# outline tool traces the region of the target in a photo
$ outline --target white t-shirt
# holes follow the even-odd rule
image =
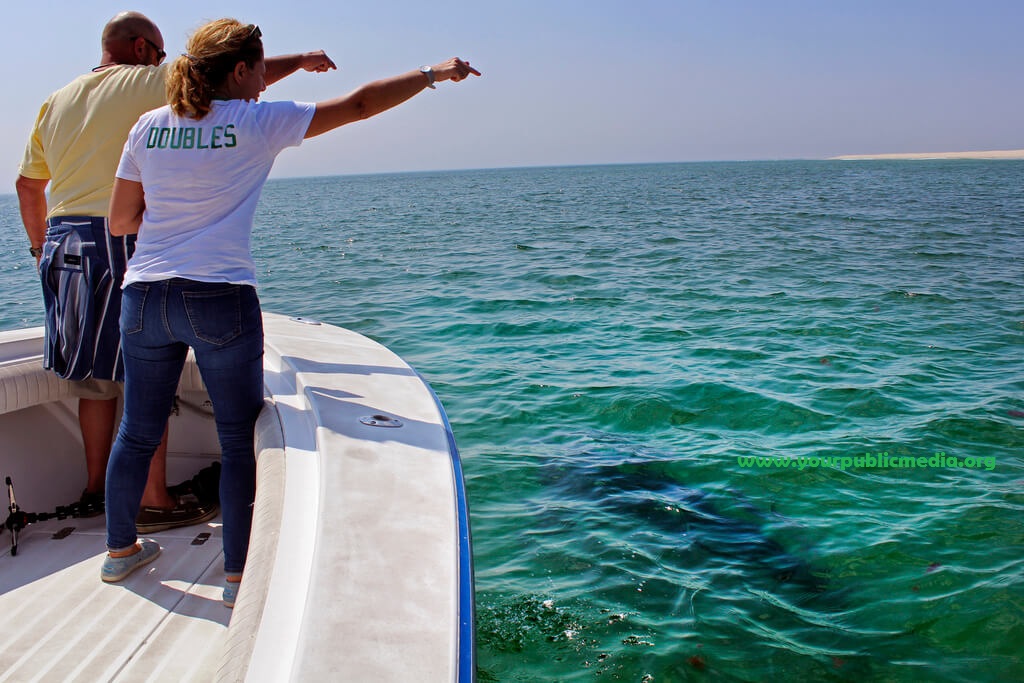
[[[250,248],[252,223],[259,196],[276,156],[286,147],[300,145],[316,108],[314,103],[230,101],[214,101],[211,112],[199,121],[178,116],[167,106],[145,113],[131,130],[116,174],[118,178],[143,183],[146,204],[134,254],[129,262],[124,284],[180,277],[198,281],[256,285],[256,276]]]

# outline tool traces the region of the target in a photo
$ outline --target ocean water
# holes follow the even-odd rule
[[[387,344],[422,372],[446,406],[461,451],[473,520],[479,681],[1024,681],[1024,162],[797,162],[793,161],[522,169],[276,180],[264,190],[254,241],[264,308],[350,327]],[[0,330],[41,323],[41,301],[13,197],[0,197],[0,248],[9,267],[0,275]]]

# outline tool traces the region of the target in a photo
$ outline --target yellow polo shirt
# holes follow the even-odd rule
[[[18,171],[27,178],[49,180],[48,218],[58,216],[107,216],[114,177],[128,133],[142,114],[166,104],[165,79],[170,65],[158,66],[113,66],[83,75],[51,95],[40,110]]]

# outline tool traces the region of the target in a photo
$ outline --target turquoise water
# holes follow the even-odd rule
[[[254,241],[265,309],[318,318],[358,330],[390,346],[425,374],[446,406],[462,453],[474,529],[479,681],[881,680],[992,681],[1024,679],[1024,218],[1024,162],[755,162],[474,171],[271,181],[265,191]],[[0,275],[0,330],[41,322],[40,301],[13,197],[3,197],[0,248],[10,266]]]

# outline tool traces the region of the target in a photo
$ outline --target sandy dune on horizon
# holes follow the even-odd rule
[[[862,155],[847,155],[830,158],[836,160],[873,160],[896,159],[921,160],[940,159],[999,159],[1024,160],[1024,149],[1016,150],[978,151],[933,153],[905,153]]]

